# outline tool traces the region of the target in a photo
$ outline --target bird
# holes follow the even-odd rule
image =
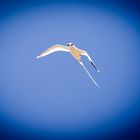
[[[67,46],[58,44],[54,45],[50,47],[42,53],[36,57],[37,59],[40,58],[44,57],[52,53],[60,51],[69,52],[79,63],[85,70],[88,75],[95,85],[99,88],[101,87],[98,85],[98,84],[93,78],[89,72],[86,68],[84,64],[81,60],[81,56],[86,56],[92,65],[95,69],[96,71],[100,73],[100,71],[92,60],[88,53],[87,52],[87,51],[77,48],[73,43],[68,43]]]

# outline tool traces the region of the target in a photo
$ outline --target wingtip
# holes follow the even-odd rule
[[[98,73],[102,73],[100,71],[92,61],[90,61],[93,66],[97,71]]]
[[[101,71],[99,70],[96,71],[99,73],[101,73]]]
[[[36,59],[40,58],[40,56],[37,56]]]

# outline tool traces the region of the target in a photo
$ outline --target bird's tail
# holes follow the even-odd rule
[[[79,62],[85,70],[88,75],[96,86],[99,88],[101,87],[97,84],[97,83],[92,77],[82,62],[81,61]]]

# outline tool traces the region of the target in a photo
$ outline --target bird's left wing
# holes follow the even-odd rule
[[[84,50],[79,50],[81,51],[81,55],[83,55],[87,57],[96,70],[100,73],[100,71],[92,60],[88,53]]]
[[[40,58],[48,55],[54,52],[61,51],[70,52],[68,48],[62,45],[58,45],[60,44],[56,45],[55,45],[49,48],[38,56],[35,58]]]

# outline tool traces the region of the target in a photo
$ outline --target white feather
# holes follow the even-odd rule
[[[85,70],[86,72],[93,82],[99,89],[100,87],[97,83],[92,77],[82,62],[79,62]]]
[[[35,58],[40,58],[45,56],[54,52],[61,51],[70,52],[70,51],[67,47],[60,45],[55,45],[53,46],[42,53],[38,56]]]

